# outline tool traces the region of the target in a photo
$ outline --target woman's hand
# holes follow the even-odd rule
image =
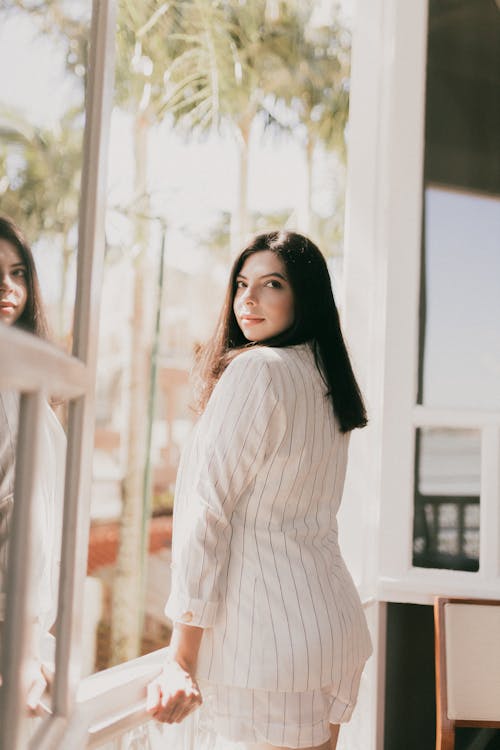
[[[36,660],[29,660],[27,667],[28,690],[27,699],[27,708],[29,716],[39,716],[44,715],[45,711],[42,707],[40,702],[42,697],[49,685],[46,672],[40,662]]]
[[[159,677],[148,685],[147,698],[147,710],[156,720],[169,723],[180,722],[200,705],[202,700],[199,688],[194,676],[196,669],[197,657],[203,632],[202,628],[175,622],[170,645],[167,651],[168,655],[167,660]]]
[[[197,682],[190,672],[184,669],[173,659],[169,659],[164,666],[161,674],[147,686],[147,711],[158,721],[169,723],[180,722],[199,706],[203,702]]]

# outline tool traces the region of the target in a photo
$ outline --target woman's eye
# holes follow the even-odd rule
[[[275,280],[271,280],[266,284],[272,288],[280,289],[282,288],[282,284],[279,281]]]
[[[236,288],[244,288],[245,286],[245,282],[238,280],[236,283]]]
[[[14,270],[12,275],[15,277],[18,277],[23,278],[26,276],[26,272],[25,269],[20,268]]]

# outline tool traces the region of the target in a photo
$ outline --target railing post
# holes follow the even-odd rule
[[[13,511],[11,532],[9,536],[9,552],[7,582],[6,613],[4,626],[1,673],[3,681],[0,704],[0,749],[5,750],[24,750],[23,725],[27,714],[26,703],[29,688],[27,670],[31,640],[34,636],[33,629],[36,614],[33,610],[33,582],[32,537],[33,499],[35,495],[40,455],[40,443],[42,438],[41,421],[44,395],[39,391],[21,395],[17,445]]]

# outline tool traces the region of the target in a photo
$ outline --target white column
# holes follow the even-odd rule
[[[415,401],[418,358],[418,309],[424,125],[427,3],[416,0],[358,0],[354,18],[350,113],[343,322],[356,373],[365,396],[370,423],[367,428],[352,435],[347,481],[340,521],[341,547],[363,599],[376,599],[380,575],[408,569],[411,562],[411,533],[413,493],[413,440],[412,411]],[[343,729],[341,747],[357,750],[381,750],[383,743],[385,640],[385,603],[371,605],[367,610],[375,651],[365,673],[359,708],[348,726]]]

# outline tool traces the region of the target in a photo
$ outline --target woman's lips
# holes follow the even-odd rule
[[[242,316],[241,318],[241,322],[247,326],[251,326],[260,323],[264,321],[264,318],[261,318],[253,316]]]

